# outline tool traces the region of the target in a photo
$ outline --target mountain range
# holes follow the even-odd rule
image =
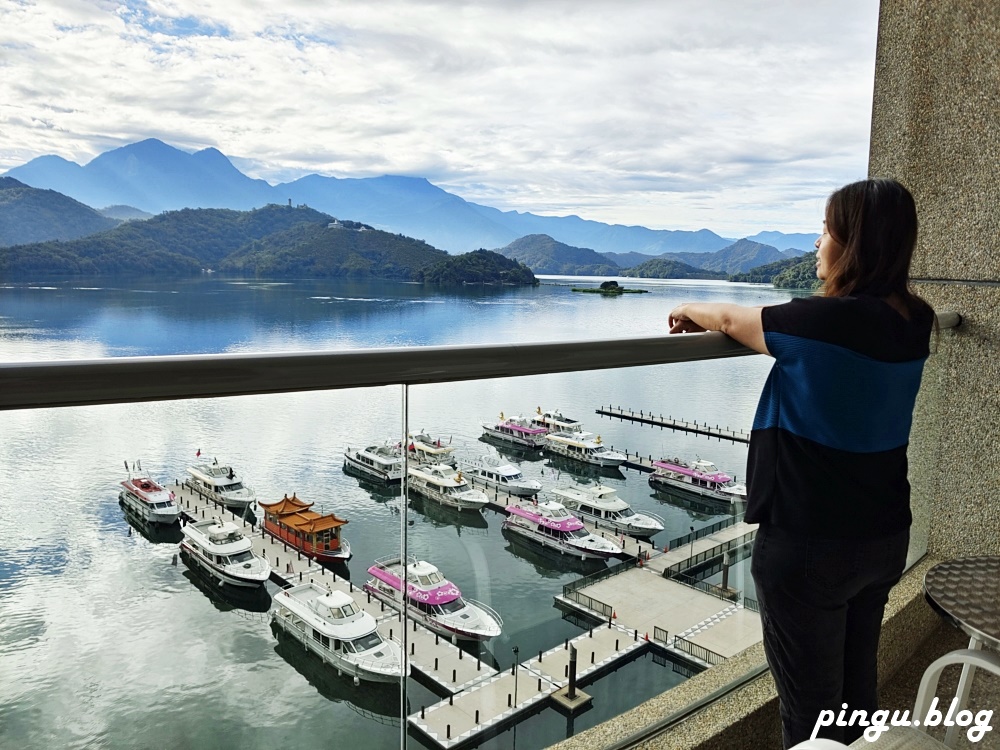
[[[545,234],[564,244],[612,253],[641,253],[652,257],[666,253],[702,253],[719,251],[734,242],[709,230],[656,230],[638,226],[612,225],[571,216],[551,217],[498,209],[469,202],[419,177],[387,176],[368,178],[336,178],[313,174],[277,186],[245,175],[214,147],[189,154],[154,138],[104,152],[83,166],[54,155],[41,156],[8,171],[5,175],[32,187],[55,190],[91,207],[116,206],[129,206],[152,214],[185,208],[227,208],[245,211],[274,203],[304,205],[343,219],[363,222],[375,228],[424,240],[428,244],[455,254],[473,249],[502,247],[527,234]],[[816,236],[765,232],[748,238],[777,246],[809,251]]]

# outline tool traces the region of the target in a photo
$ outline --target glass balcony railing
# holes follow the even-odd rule
[[[160,743],[255,747],[309,747],[311,737],[342,738],[356,747],[544,747],[616,716],[761,640],[748,556],[755,529],[743,523],[738,488],[745,466],[745,436],[769,363],[719,334],[566,343],[428,347],[316,353],[182,356],[1,364],[0,373],[0,472],[3,494],[0,606],[6,626],[0,645],[5,675],[3,737],[26,746],[141,746],[154,734]],[[264,587],[249,585],[243,540],[272,572]],[[178,503],[183,523],[151,523],[149,503]],[[130,477],[154,480],[164,495],[121,484]],[[707,460],[734,480],[712,482]],[[30,718],[50,709],[62,719],[40,722]],[[225,508],[226,484],[253,488],[230,496]],[[942,326],[955,325],[958,316],[941,315]],[[566,698],[572,671],[576,701]]]

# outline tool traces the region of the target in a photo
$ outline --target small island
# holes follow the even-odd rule
[[[598,288],[581,288],[573,287],[571,291],[576,292],[601,294],[608,296],[615,296],[625,294],[649,293],[649,290],[643,289],[631,289],[619,286],[619,284],[614,280],[602,282]]]

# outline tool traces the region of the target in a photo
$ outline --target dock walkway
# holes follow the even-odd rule
[[[666,417],[645,411],[636,412],[632,410],[608,405],[595,410],[599,415],[646,424],[657,427],[694,433],[741,443],[749,443],[750,435],[742,430],[735,430],[717,425],[713,426],[704,423],[692,422],[680,419],[675,419],[671,416]]]

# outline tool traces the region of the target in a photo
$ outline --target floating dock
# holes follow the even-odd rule
[[[597,414],[614,418],[631,421],[657,427],[694,433],[741,443],[749,443],[750,435],[742,430],[735,430],[717,425],[713,426],[704,423],[692,422],[681,419],[676,419],[671,416],[665,417],[661,414],[657,415],[650,411],[644,411],[634,412],[633,410],[610,406],[595,409]],[[651,467],[645,470],[652,471]]]

